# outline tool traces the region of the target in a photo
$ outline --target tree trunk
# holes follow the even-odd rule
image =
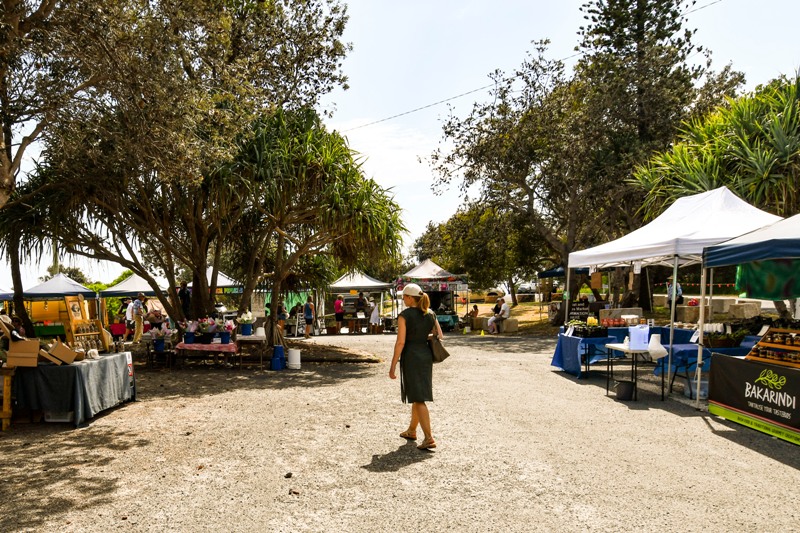
[[[787,308],[786,301],[782,300],[778,300],[774,302],[775,307],[778,312],[781,319],[791,320],[793,317],[793,313]]]
[[[35,337],[34,328],[24,304],[23,291],[21,279],[20,258],[19,249],[20,239],[18,233],[12,233],[9,237],[8,249],[9,261],[11,268],[13,287],[14,301],[14,314],[18,316],[22,321],[27,337],[31,338]]]
[[[512,307],[516,307],[518,305],[518,301],[516,291],[516,287],[513,281],[508,279],[507,284],[510,289],[511,301],[512,299],[511,305]]]

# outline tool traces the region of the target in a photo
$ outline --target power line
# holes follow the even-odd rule
[[[480,91],[484,90],[495,85],[494,83],[451,97],[417,108],[394,115],[345,130],[344,132],[356,130],[362,128],[380,123],[416,112],[456,99]]]
[[[489,88],[496,85],[496,82],[479,88],[475,89],[441,100],[416,108],[387,117],[368,123],[342,130],[343,133],[356,130],[384,122],[404,116],[442,104],[454,100]],[[724,0],[714,0],[714,1],[683,13],[685,15],[698,11],[722,2]],[[583,54],[583,52],[576,53],[556,61],[564,61]]]

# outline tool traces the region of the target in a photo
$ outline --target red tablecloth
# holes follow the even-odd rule
[[[237,346],[235,342],[232,342],[228,344],[217,343],[205,344],[196,344],[198,343],[187,344],[180,342],[175,348],[178,350],[203,351],[207,352],[230,353],[237,353]]]

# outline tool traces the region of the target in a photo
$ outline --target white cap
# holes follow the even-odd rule
[[[421,297],[423,294],[423,292],[419,285],[411,283],[404,287],[402,294],[414,297]]]

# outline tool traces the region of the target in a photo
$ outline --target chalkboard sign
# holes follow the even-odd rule
[[[588,301],[580,301],[576,302],[571,302],[570,306],[569,311],[568,321],[575,320],[586,321],[590,314],[590,305]]]

